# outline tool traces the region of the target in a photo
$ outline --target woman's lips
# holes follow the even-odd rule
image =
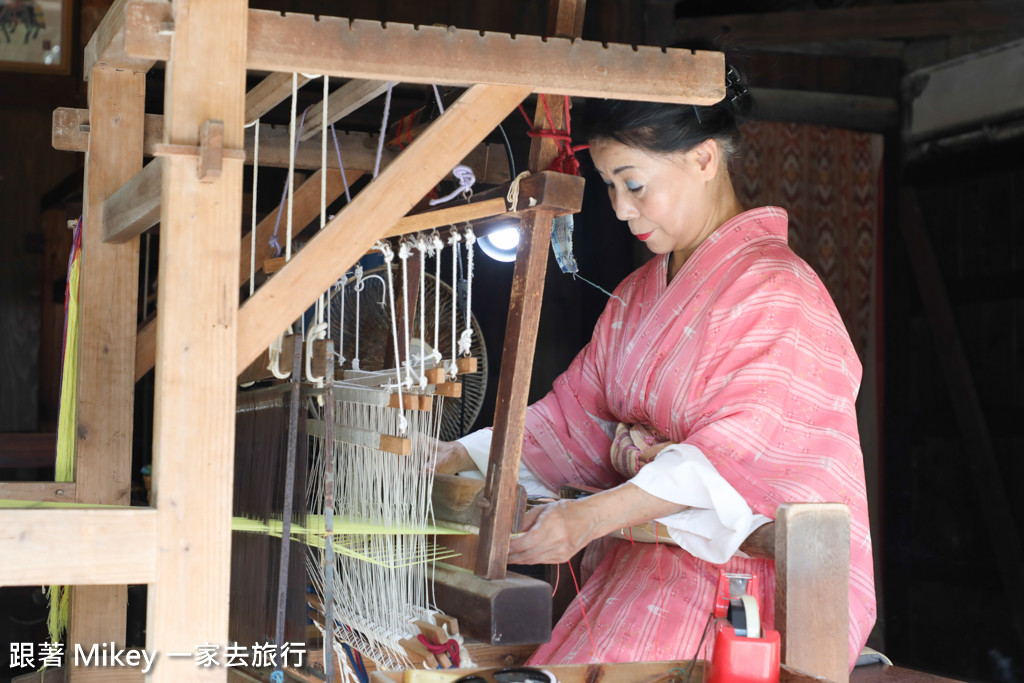
[[[636,235],[637,238],[642,241],[646,241],[653,233],[653,231],[647,233]]]

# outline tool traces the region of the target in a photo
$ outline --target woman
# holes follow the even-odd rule
[[[864,475],[854,405],[862,369],[836,308],[814,272],[786,244],[787,214],[775,206],[743,211],[729,177],[729,161],[738,150],[737,115],[746,94],[732,76],[725,100],[711,108],[609,101],[589,103],[587,114],[589,151],[618,217],[657,256],[621,282],[598,322],[593,337],[546,397],[528,409],[522,458],[524,474],[554,492],[563,484],[583,484],[604,490],[588,498],[554,503],[530,511],[524,534],[511,540],[509,563],[561,563],[593,541],[584,563],[592,571],[581,592],[532,661],[541,664],[681,659],[695,656],[707,623],[720,570],[759,575],[761,619],[770,627],[774,621],[774,562],[742,553],[739,546],[786,502],[843,502],[851,511],[850,659],[852,667],[873,625],[876,613]],[[486,464],[490,433],[472,435],[443,451],[442,471],[460,471]],[[610,532],[652,520],[665,525],[678,547],[603,538]]]

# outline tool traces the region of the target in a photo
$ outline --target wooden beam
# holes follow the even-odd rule
[[[55,149],[77,152],[87,152],[89,141],[89,109],[59,108],[54,111],[52,142]],[[494,184],[508,181],[509,173],[506,151],[502,145],[482,143],[469,152],[461,163],[472,167],[479,183]],[[371,171],[374,167],[376,152],[376,136],[364,133],[338,132],[339,144],[346,173]],[[260,166],[285,168],[289,166],[288,126],[274,126],[263,124],[260,130]],[[155,156],[156,145],[161,144],[163,139],[163,116],[148,113],[145,117],[144,156]],[[320,143],[317,139],[298,144],[295,167],[300,170],[315,170],[321,167]],[[246,129],[246,164],[252,164],[254,156],[254,130]],[[396,152],[384,149],[380,165],[385,166],[395,158]],[[338,169],[337,155],[329,150],[327,164],[332,169]]]
[[[513,522],[510,509],[518,479],[526,412],[547,264],[547,256],[554,213],[546,209],[526,213],[520,227],[520,239],[517,250],[496,401],[493,434],[486,477],[486,498],[489,503],[482,520],[475,567],[476,575],[488,579],[502,579],[506,573],[506,563]],[[549,8],[549,34],[579,37],[586,0],[555,0],[555,6]],[[531,143],[528,169],[534,173],[546,170],[559,153],[554,139],[537,137]],[[567,111],[564,106],[545,106],[542,93],[535,109],[534,127],[539,130],[564,130]]]
[[[292,95],[292,73],[274,72],[267,76],[247,93],[244,120],[248,124],[267,113],[280,103]],[[309,76],[301,74],[296,74],[297,84],[300,88],[311,80]]]
[[[227,644],[230,570],[232,498],[230,484],[233,474],[239,248],[244,165],[241,159],[225,157],[221,175],[212,182],[199,182],[195,157],[169,156],[164,161],[158,294],[153,463],[153,490],[156,506],[157,567],[147,597],[147,649],[162,652],[191,652],[197,643]],[[178,1],[166,7],[174,9],[174,56],[167,64],[164,143],[197,146],[202,123],[211,119],[224,122],[224,149],[241,149],[244,143],[246,0]],[[225,668],[198,669],[190,658],[166,658],[148,676],[156,683],[227,680]],[[217,78],[210,78],[211,65],[216,65]]]
[[[145,95],[145,73],[95,67],[89,85],[89,99],[94,116],[85,168],[83,244],[91,245],[82,251],[79,302],[79,349],[77,388],[77,436],[75,458],[75,481],[80,502],[114,505],[130,504],[132,438],[134,423],[134,377],[139,260],[139,240],[128,239],[119,244],[103,244],[105,225],[104,202],[142,167],[142,153]],[[82,586],[72,588],[68,640],[73,643],[124,642],[127,613],[127,587],[123,586]]]
[[[311,107],[306,117],[306,123],[300,140],[305,141],[320,133],[324,125],[328,126],[360,108],[365,104],[386,92],[388,82],[353,79],[333,92],[328,97],[328,117],[325,125],[323,118],[322,100]]]
[[[711,105],[724,97],[724,56],[720,53],[613,44],[558,38],[491,33],[444,27],[379,22],[258,10],[249,10],[248,69],[299,72],[372,80],[392,80],[410,83],[465,85],[480,83],[512,86],[553,94]],[[164,29],[171,18],[168,3],[132,0],[128,5],[125,32],[129,55],[165,61],[170,55],[171,37]]]
[[[947,2],[929,2],[864,6],[844,8],[679,18],[676,22],[676,45],[684,45],[711,40],[728,45],[732,49],[752,46],[902,38],[909,39],[978,33],[1004,32],[1024,28],[1024,8],[1018,0],[954,0]]]
[[[152,67],[154,60],[132,58],[127,55],[124,42],[125,10],[129,0],[115,0],[108,10],[86,47],[83,68],[85,80],[90,80],[93,68],[97,65],[145,73]]]
[[[157,158],[152,160],[113,194],[103,202],[103,230],[102,241],[109,244],[123,244],[139,236],[159,221],[163,163],[162,159]]]
[[[784,504],[778,508],[775,524],[775,557],[776,569],[775,608],[776,626],[782,641],[781,659],[786,665],[835,683],[846,683],[849,676],[849,565],[850,561],[849,510],[842,504]]]
[[[520,238],[515,265],[495,411],[494,427],[488,469],[486,473],[488,506],[481,528],[476,567],[476,574],[487,579],[504,578],[512,520],[512,511],[507,503],[517,482],[529,389],[550,240],[552,213],[544,210],[528,213],[521,223]]]
[[[238,320],[239,327],[236,375],[245,369],[276,336],[338,278],[427,193],[440,176],[446,173],[526,97],[529,89],[504,86],[477,85],[472,87],[420,136],[372,183],[361,191],[348,206],[311,240],[308,245],[241,307]]]
[[[71,482],[0,482],[0,500],[13,500],[43,502],[77,502],[77,488],[75,483]]]
[[[154,579],[156,560],[156,511],[148,508],[114,509],[29,509],[7,508],[0,510],[0,555],[5,559],[0,564],[0,586],[43,585],[85,585],[90,586],[150,583]],[[124,632],[108,639],[123,644]]]

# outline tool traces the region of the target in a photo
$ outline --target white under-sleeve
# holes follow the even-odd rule
[[[664,525],[675,542],[696,557],[715,564],[722,564],[738,553],[739,546],[754,530],[771,520],[766,516],[754,513],[736,490],[722,477],[699,449],[689,444],[674,444],[664,449],[629,481],[651,495],[692,508],[657,520]]]
[[[476,431],[457,440],[457,442],[463,445],[479,471],[469,471],[461,472],[460,476],[483,479],[488,466],[491,442],[493,433],[489,428]],[[519,484],[523,485],[529,497],[550,497],[557,498],[558,494],[549,490],[524,463],[520,460],[519,475]]]

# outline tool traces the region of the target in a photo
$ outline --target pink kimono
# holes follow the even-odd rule
[[[787,213],[777,207],[764,207],[745,212],[722,225],[693,254],[669,284],[666,257],[656,257],[624,280],[614,293],[626,303],[610,299],[588,344],[555,382],[551,393],[528,409],[522,462],[553,491],[566,482],[608,488],[627,480],[610,465],[608,423],[647,424],[674,442],[695,446],[755,512],[773,519],[778,505],[789,502],[842,502],[851,512],[850,652],[851,667],[874,625],[876,608],[865,483],[854,405],[862,368],[831,298],[813,270],[787,247]],[[774,624],[774,562],[733,556],[725,565],[714,565],[674,546],[603,539],[600,557],[588,556],[594,571],[555,629],[551,641],[538,650],[531,662],[545,664],[686,659],[695,655],[711,609],[719,570],[759,575],[761,619],[768,628]]]

